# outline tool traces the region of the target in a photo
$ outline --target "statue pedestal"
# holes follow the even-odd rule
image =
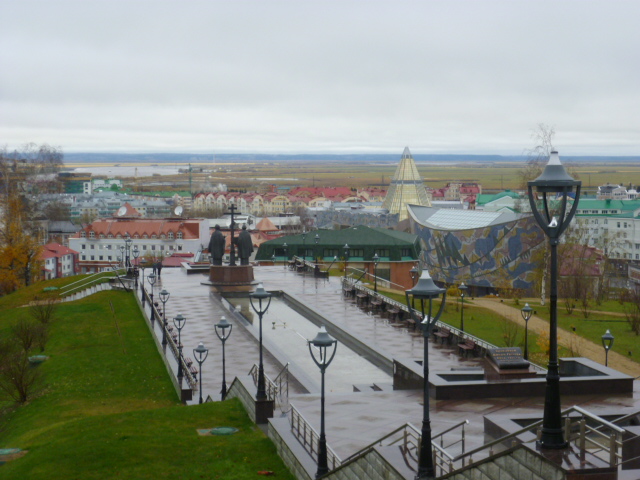
[[[231,266],[227,265],[219,266],[212,265],[209,269],[209,281],[203,283],[213,287],[220,292],[237,292],[252,291],[257,283],[254,278],[253,270],[253,266],[249,265],[241,265]]]

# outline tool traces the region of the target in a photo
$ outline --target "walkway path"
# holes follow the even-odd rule
[[[605,355],[604,350],[601,344],[597,344],[582,337],[577,336],[578,342],[576,346],[576,335],[558,327],[558,343],[567,346],[574,344],[581,357],[582,356],[603,364],[605,361]],[[522,317],[520,309],[501,303],[499,299],[479,298],[475,298],[471,303],[475,305],[489,309],[515,322],[524,327],[525,323]],[[624,356],[619,354],[614,351],[609,351],[609,363],[617,370],[631,376],[636,377],[640,376],[640,364],[637,363]],[[533,331],[539,334],[544,333],[548,333],[549,327],[549,321],[535,315],[533,315],[529,321],[529,328]]]

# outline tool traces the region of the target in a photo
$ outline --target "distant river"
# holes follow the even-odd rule
[[[138,177],[147,177],[155,175],[172,175],[177,174],[179,169],[187,169],[189,166],[161,165],[148,165],[140,166],[118,165],[116,166],[96,166],[78,167],[73,169],[74,172],[89,172],[95,175],[114,177],[133,177],[137,174]]]

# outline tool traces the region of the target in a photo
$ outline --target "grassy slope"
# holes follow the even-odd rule
[[[41,394],[25,405],[5,414],[0,429],[0,448],[18,447],[29,451],[27,456],[0,466],[3,480],[45,477],[49,479],[160,478],[252,478],[260,470],[275,470],[280,478],[292,478],[276,454],[273,446],[260,430],[256,430],[238,402],[234,401],[189,407],[180,405],[161,360],[132,296],[123,292],[102,292],[77,302],[59,305],[46,352],[51,358],[41,365],[45,380]],[[195,428],[210,428],[216,426],[232,426],[240,429],[240,433],[226,437],[199,437]],[[19,317],[28,315],[28,308],[3,309],[0,315],[0,333]],[[113,302],[116,314],[114,321],[108,302]]]

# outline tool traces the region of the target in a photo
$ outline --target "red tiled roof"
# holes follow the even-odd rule
[[[83,229],[88,236],[92,230],[98,238],[101,234],[107,237],[112,234],[115,239],[119,235],[123,237],[128,233],[131,237],[147,235],[149,237],[155,234],[158,237],[172,233],[175,235],[181,231],[184,239],[194,239],[199,238],[199,221],[180,219],[142,219],[120,218],[108,218],[95,221]],[[77,233],[72,238],[79,238],[81,233]]]
[[[60,244],[56,243],[51,243],[44,245],[41,253],[39,257],[41,259],[53,258],[60,257],[71,254],[76,254],[80,253]]]

